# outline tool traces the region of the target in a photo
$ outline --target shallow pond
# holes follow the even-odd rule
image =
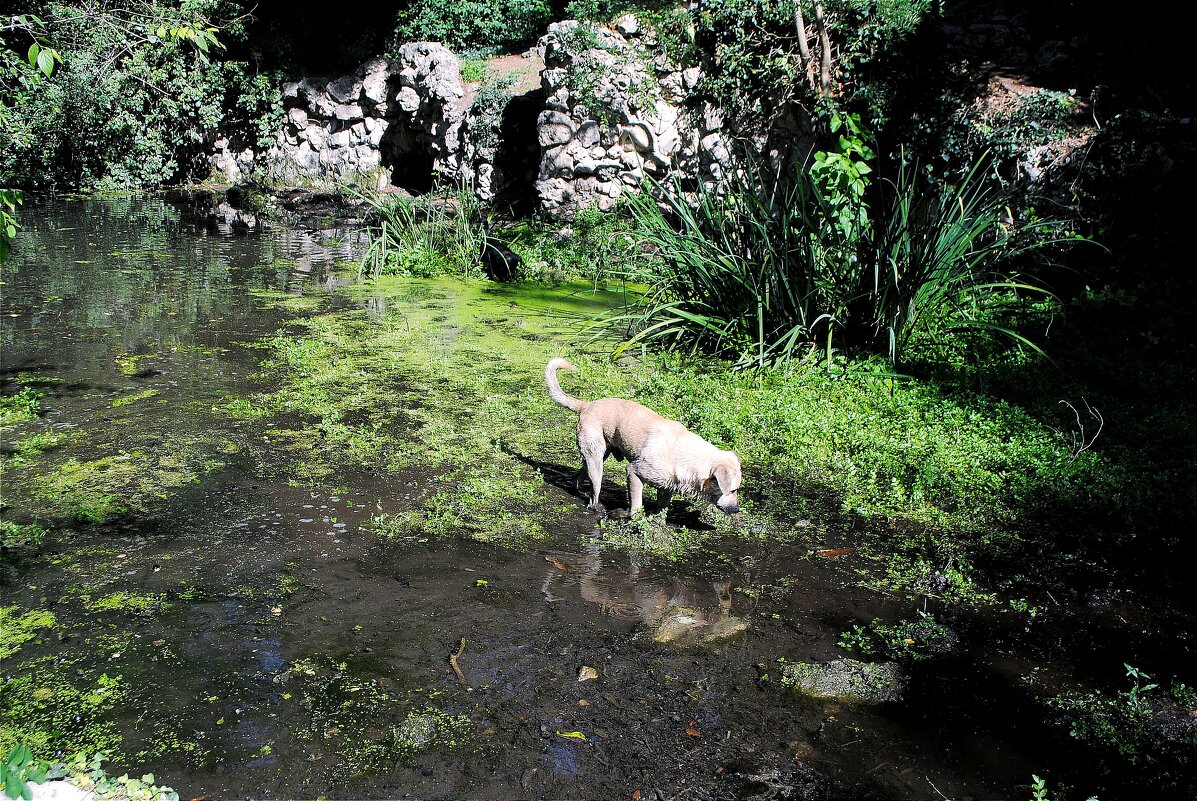
[[[322,308],[380,309],[397,301],[353,284],[354,232],[272,226],[234,235],[161,200],[43,201],[26,211],[18,249],[2,274],[4,394],[34,397],[38,408],[5,428],[4,518],[45,527],[44,542],[0,566],[0,605],[53,613],[53,624],[36,628],[5,661],[0,711],[9,734],[48,749],[87,748],[113,752],[117,767],[150,771],[185,797],[953,798],[1022,796],[1039,757],[995,707],[953,698],[965,665],[951,665],[911,683],[906,703],[871,705],[803,696],[782,684],[783,664],[843,659],[838,636],[855,623],[910,614],[906,604],[856,587],[851,564],[814,525],[783,540],[742,538],[680,563],[613,546],[562,477],[573,448],[567,437],[553,456],[522,452],[538,485],[509,514],[537,517],[537,535],[525,547],[485,543],[485,531],[437,537],[380,534],[378,519],[426,512],[416,503],[443,472],[424,465],[294,471],[296,441],[286,419],[245,402],[269,386],[259,342]],[[403,296],[411,334],[451,350],[490,335],[470,328],[600,302],[577,287],[509,289],[480,298],[478,286],[448,281]],[[412,393],[396,386],[394,420],[420,412]],[[415,438],[436,452],[441,430],[426,424]],[[540,321],[536,338],[552,337],[562,317]],[[421,317],[421,299],[447,307]],[[536,383],[512,378],[513,392]],[[470,315],[450,311],[481,303]]]

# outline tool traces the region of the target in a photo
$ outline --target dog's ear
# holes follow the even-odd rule
[[[739,463],[738,458],[731,460],[724,460],[719,462],[715,467],[712,474],[712,478],[717,481],[722,492],[726,493],[729,489],[734,490],[738,489],[739,473]]]

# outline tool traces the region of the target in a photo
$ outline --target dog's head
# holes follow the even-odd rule
[[[729,515],[739,512],[738,495],[742,478],[739,456],[734,451],[720,451],[718,457],[713,461],[711,475],[704,484],[704,489],[720,510]]]

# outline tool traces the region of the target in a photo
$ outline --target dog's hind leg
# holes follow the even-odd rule
[[[658,487],[656,497],[656,504],[655,511],[660,511],[668,508],[674,493],[670,490],[659,488]]]
[[[592,433],[580,429],[578,433],[578,440],[579,450],[583,459],[586,472],[591,483],[591,499],[589,507],[592,511],[601,512],[600,496],[603,476],[603,464],[606,453],[606,445],[600,429],[595,437]]]
[[[630,503],[629,514],[633,515],[643,509],[643,481],[635,471],[633,464],[629,463],[627,470],[628,486]]]

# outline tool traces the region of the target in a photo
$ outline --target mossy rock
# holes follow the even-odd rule
[[[902,701],[908,679],[897,662],[870,663],[847,659],[823,663],[804,663],[784,664],[782,668],[783,684],[813,698],[832,699],[854,704],[876,704]]]

